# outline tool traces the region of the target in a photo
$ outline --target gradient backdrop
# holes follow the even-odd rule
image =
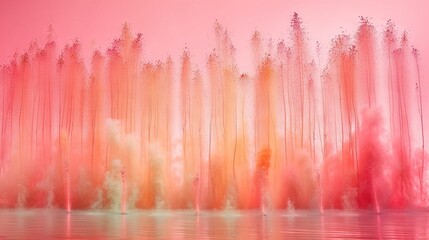
[[[308,1],[310,0],[239,0],[235,1],[221,0],[170,0],[95,0],[91,1],[83,0],[66,1],[50,0],[31,1],[27,0],[0,0],[0,64],[6,64],[16,52],[21,53],[26,50],[31,42],[35,41],[41,45],[45,43],[49,25],[54,27],[54,38],[60,48],[78,38],[82,44],[84,57],[88,60],[93,50],[99,49],[103,52],[120,33],[123,23],[128,22],[134,33],[142,33],[144,40],[144,60],[165,59],[169,54],[177,61],[185,47],[189,48],[194,62],[204,66],[204,62],[213,47],[213,24],[217,20],[227,28],[237,51],[237,62],[241,70],[248,72],[251,58],[250,37],[255,30],[260,31],[265,39],[271,38],[275,41],[287,37],[293,12],[298,12],[303,20],[308,33],[310,46],[314,47],[317,40],[321,43],[321,47],[325,52],[329,47],[330,39],[343,32],[353,34],[359,22],[359,16],[368,17],[380,33],[388,19],[392,19],[399,31],[409,31],[410,43],[420,50],[424,95],[424,102],[429,102],[429,85],[427,79],[429,75],[429,13],[429,0],[349,0],[345,1],[325,0]],[[429,116],[427,104],[424,115]],[[426,116],[426,125],[429,122]]]

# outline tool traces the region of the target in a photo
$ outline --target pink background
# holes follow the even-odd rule
[[[345,1],[325,0],[306,1],[302,0],[239,0],[235,1],[221,0],[172,0],[127,0],[75,0],[71,1],[45,0],[32,1],[18,0],[0,0],[0,64],[6,64],[16,52],[21,53],[26,50],[33,40],[43,46],[47,38],[48,26],[52,24],[54,31],[54,37],[60,49],[77,38],[82,43],[84,59],[88,62],[93,51],[98,49],[104,52],[114,39],[120,36],[122,26],[126,22],[130,23],[133,33],[143,33],[143,56],[145,60],[164,60],[168,55],[172,55],[174,61],[178,62],[184,48],[188,47],[191,52],[191,61],[204,68],[207,56],[215,46],[213,27],[216,19],[227,28],[237,51],[237,64],[242,72],[252,71],[250,42],[251,34],[256,30],[260,31],[265,41],[271,38],[276,42],[281,39],[289,40],[290,21],[294,12],[298,12],[304,22],[309,38],[310,47],[314,50],[316,41],[321,42],[323,64],[331,39],[342,32],[354,34],[359,23],[359,16],[367,16],[374,25],[380,35],[388,19],[392,19],[398,31],[407,31],[412,45],[419,49],[420,53],[425,125],[429,124],[429,101],[429,47],[428,41],[429,33],[429,0],[349,0]]]
[[[145,60],[163,60],[170,54],[177,63],[184,48],[188,47],[191,52],[192,61],[203,68],[208,53],[214,48],[213,24],[217,20],[228,29],[234,45],[237,50],[237,63],[241,71],[250,71],[251,55],[250,42],[251,34],[256,30],[260,31],[265,41],[271,37],[275,42],[281,39],[288,39],[293,12],[298,12],[304,23],[309,37],[310,48],[315,49],[316,40],[321,43],[323,64],[323,53],[328,51],[331,38],[343,32],[354,34],[359,23],[359,16],[368,17],[380,34],[389,18],[394,22],[398,31],[407,31],[412,45],[419,49],[420,53],[423,96],[424,102],[429,102],[429,31],[429,0],[348,0],[344,1],[328,0],[229,0],[140,0],[75,0],[71,1],[55,0],[0,0],[0,64],[6,64],[16,52],[21,53],[26,50],[33,41],[43,45],[47,38],[48,26],[52,25],[54,29],[54,37],[60,49],[77,38],[82,44],[84,60],[88,61],[94,50],[98,49],[104,52],[114,39],[120,36],[122,25],[128,21],[134,33],[142,33],[144,41],[143,51]],[[429,104],[424,105],[425,122],[429,125]]]
[[[250,53],[250,36],[254,30],[260,31],[265,38],[276,40],[287,37],[291,16],[295,11],[300,14],[308,31],[312,47],[316,41],[320,41],[323,48],[327,48],[332,37],[342,32],[353,33],[359,21],[358,16],[367,16],[380,32],[388,19],[392,19],[399,30],[407,30],[412,44],[419,49],[425,66],[429,55],[428,39],[429,1],[423,0],[383,0],[357,0],[337,1],[331,0],[313,1],[291,0],[240,0],[236,1],[220,0],[203,1],[199,0],[151,0],[133,1],[97,0],[92,1],[82,0],[66,1],[50,0],[28,1],[22,0],[1,0],[0,5],[0,64],[6,63],[14,53],[24,51],[32,40],[41,44],[45,41],[49,24],[53,25],[55,39],[61,48],[77,38],[82,42],[84,53],[90,55],[90,50],[99,49],[104,51],[114,38],[119,36],[122,24],[126,22],[130,23],[133,31],[143,33],[145,59],[165,59],[168,54],[177,59],[186,45],[196,61],[201,62],[214,46],[212,42],[213,35],[212,26],[216,19],[227,28],[237,49],[239,65],[245,70]]]

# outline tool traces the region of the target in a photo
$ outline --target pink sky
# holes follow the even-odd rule
[[[188,47],[191,52],[192,61],[203,68],[208,53],[214,48],[213,24],[217,20],[228,29],[237,52],[237,63],[241,71],[248,72],[251,68],[250,36],[256,30],[260,31],[265,40],[271,38],[276,42],[281,39],[288,39],[290,20],[294,11],[300,14],[309,35],[310,48],[315,49],[316,40],[321,43],[322,51],[327,52],[331,38],[343,32],[354,34],[359,22],[359,16],[367,16],[380,33],[388,19],[392,19],[399,31],[408,30],[411,44],[419,49],[421,57],[421,68],[423,95],[424,102],[429,102],[429,45],[427,41],[429,37],[428,16],[429,1],[425,0],[349,0],[345,1],[325,0],[310,1],[300,0],[239,0],[235,1],[221,0],[204,1],[200,0],[127,0],[79,0],[69,1],[47,0],[30,1],[20,0],[0,0],[0,64],[7,63],[15,52],[21,53],[26,50],[32,40],[42,44],[46,41],[48,26],[52,24],[54,31],[54,37],[60,49],[77,38],[81,41],[85,60],[89,59],[94,49],[100,49],[103,53],[114,39],[119,37],[123,23],[128,22],[134,33],[142,33],[144,41],[143,52],[145,60],[163,60],[170,54],[177,63],[184,48]],[[429,105],[425,104],[425,123],[429,125]]]
[[[425,102],[429,102],[429,46],[428,42],[429,36],[429,0],[349,0],[345,1],[325,0],[308,1],[304,0],[206,0],[140,0],[75,0],[71,1],[45,0],[32,1],[20,0],[0,0],[0,64],[6,64],[15,52],[21,53],[26,50],[31,42],[35,41],[42,45],[46,41],[48,26],[52,25],[54,29],[54,37],[60,49],[78,37],[83,47],[83,55],[87,61],[95,49],[99,49],[103,52],[120,33],[123,23],[128,22],[134,33],[142,33],[144,40],[144,60],[163,60],[170,54],[177,63],[184,48],[188,47],[191,52],[192,61],[203,67],[208,53],[214,48],[212,27],[216,19],[227,28],[237,51],[237,63],[242,71],[249,71],[251,63],[250,36],[256,30],[260,31],[265,39],[271,38],[276,42],[280,39],[287,39],[291,19],[293,12],[299,13],[309,34],[310,47],[314,48],[316,40],[321,43],[322,51],[328,51],[330,41],[334,36],[343,32],[353,34],[359,22],[359,16],[367,16],[380,33],[383,29],[383,25],[391,18],[399,31],[409,31],[410,43],[419,49],[421,57],[421,67]],[[429,108],[425,114],[429,115]]]
[[[318,1],[284,0],[265,1],[261,0],[240,0],[236,1],[218,0],[203,1],[199,0],[178,0],[174,1],[160,0],[127,1],[103,0],[88,1],[84,0],[65,1],[51,0],[28,1],[22,0],[1,0],[0,5],[0,64],[7,62],[16,51],[21,52],[27,48],[30,42],[35,40],[42,44],[46,38],[48,26],[52,24],[57,42],[61,48],[77,38],[82,42],[84,53],[89,54],[89,50],[100,49],[104,51],[114,38],[119,36],[121,27],[124,22],[130,23],[133,31],[143,33],[144,41],[144,52],[147,59],[163,59],[170,53],[174,58],[178,57],[186,45],[196,59],[201,61],[213,47],[212,40],[213,35],[212,26],[216,19],[227,28],[238,51],[239,65],[244,64],[250,53],[250,36],[254,30],[260,31],[265,38],[271,37],[275,40],[286,38],[289,30],[289,23],[293,12],[299,12],[309,33],[310,42],[313,46],[316,41],[322,42],[322,47],[327,48],[330,39],[343,31],[353,33],[359,21],[358,16],[368,16],[379,31],[388,19],[392,19],[400,30],[407,30],[410,34],[411,43],[420,49],[425,64],[429,54],[427,41],[429,34],[428,28],[429,16],[427,12],[429,1],[423,0],[392,0],[388,1],[360,0],[337,1],[329,0]]]

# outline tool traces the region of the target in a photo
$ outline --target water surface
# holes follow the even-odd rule
[[[208,211],[196,216],[192,210],[178,211],[146,211],[138,210],[123,214],[105,211],[73,211],[70,215],[64,210],[53,209],[11,210],[2,209],[0,213],[0,239],[144,239],[152,238],[163,239],[283,239],[287,237],[295,239],[330,239],[334,238],[375,239],[429,239],[429,210],[389,210],[379,214],[369,211],[326,211],[323,215],[313,211],[284,211],[268,212],[266,216],[257,211]]]

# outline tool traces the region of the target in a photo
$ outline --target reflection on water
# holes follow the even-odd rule
[[[87,239],[127,239],[131,238],[138,239],[156,238],[165,239],[203,239],[207,238],[220,239],[282,239],[286,236],[295,239],[321,239],[344,238],[378,239],[395,238],[413,239],[418,238],[429,238],[429,210],[425,209],[401,211],[386,211],[379,215],[369,211],[327,211],[322,215],[313,211],[269,212],[265,217],[256,211],[217,211],[203,212],[199,215],[195,215],[193,211],[134,211],[124,215],[110,212],[84,211],[73,211],[70,215],[64,210],[5,210],[0,210],[0,239],[47,239],[54,238]]]

